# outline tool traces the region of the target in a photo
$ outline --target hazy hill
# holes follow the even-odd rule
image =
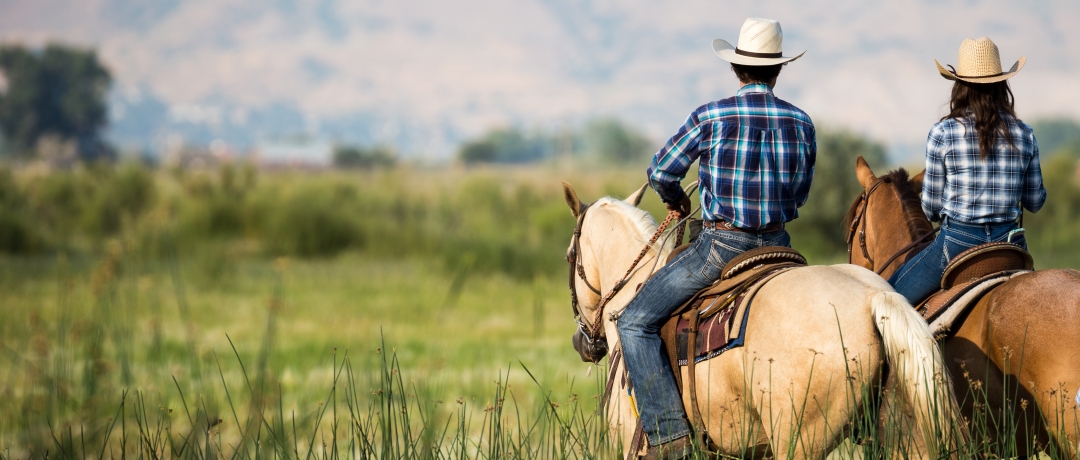
[[[1072,84],[1080,61],[1080,37],[1070,32],[1072,19],[1080,16],[1080,4],[1066,0],[1020,3],[998,0],[976,1],[863,2],[858,0],[683,2],[541,0],[503,1],[248,1],[234,0],[65,2],[58,0],[3,0],[0,18],[0,40],[34,43],[57,40],[99,47],[118,81],[113,99],[114,139],[124,143],[160,145],[171,138],[224,139],[240,147],[279,133],[303,131],[353,142],[391,142],[407,154],[446,158],[459,141],[501,124],[560,126],[612,114],[641,127],[657,141],[674,130],[697,104],[729,95],[737,86],[723,62],[712,54],[709,42],[718,37],[734,41],[745,16],[778,18],[786,29],[785,51],[808,53],[786,69],[776,93],[805,108],[817,121],[846,126],[882,140],[900,155],[918,154],[929,125],[939,116],[950,84],[937,76],[932,59],[953,63],[962,38],[989,35],[998,43],[1007,66],[1024,54],[1029,64],[1014,81],[1019,110],[1026,119],[1048,114],[1079,117],[1080,87]]]

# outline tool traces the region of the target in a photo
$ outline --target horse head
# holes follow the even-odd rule
[[[623,286],[615,286],[611,276],[625,257],[626,249],[637,245],[641,238],[641,233],[657,226],[646,212],[637,208],[647,188],[647,183],[623,200],[605,197],[592,204],[583,203],[572,186],[563,181],[564,198],[577,222],[566,254],[569,265],[569,286],[571,291],[573,312],[579,327],[573,336],[572,343],[584,362],[597,362],[606,355],[608,346],[605,323],[610,322],[603,316],[603,296],[608,295],[628,301],[623,292],[611,292]],[[616,302],[618,310],[622,308],[622,302]]]
[[[863,191],[851,205],[845,218],[849,262],[877,272],[887,279],[903,262],[903,257],[890,258],[916,240],[932,230],[932,226],[923,213],[919,197],[921,191],[924,171],[911,178],[903,167],[878,178],[860,155],[856,162],[856,175]]]

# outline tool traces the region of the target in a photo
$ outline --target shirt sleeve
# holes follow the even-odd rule
[[[803,145],[807,150],[800,163],[800,168],[793,178],[793,187],[796,204],[796,207],[802,207],[807,201],[814,174],[816,161],[816,131],[812,124],[806,130],[806,139]]]
[[[925,171],[921,201],[923,210],[929,220],[935,222],[940,220],[940,213],[943,207],[946,172],[944,161],[947,147],[947,132],[940,122],[932,128],[928,136],[926,151]]]
[[[699,155],[698,147],[701,135],[701,126],[696,111],[690,115],[685,123],[674,136],[669,139],[663,148],[656,153],[647,172],[650,184],[665,203],[674,203],[680,201],[685,194],[680,184],[680,180],[685,176],[690,167]]]
[[[1022,206],[1032,212],[1038,212],[1045,202],[1047,194],[1043,184],[1038,145],[1032,133],[1031,142],[1033,154],[1025,173],[1021,199]]]

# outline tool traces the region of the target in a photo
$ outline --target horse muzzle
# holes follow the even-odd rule
[[[572,343],[574,348],[579,354],[583,362],[597,363],[606,356],[608,349],[605,338],[599,338],[591,342],[586,338],[583,332],[579,329],[574,334],[572,338]]]

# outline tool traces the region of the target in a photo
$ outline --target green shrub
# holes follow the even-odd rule
[[[179,210],[178,225],[183,236],[188,239],[223,238],[239,237],[255,232],[256,223],[250,196],[256,185],[256,172],[250,164],[239,166],[227,162],[218,169],[216,181],[210,174],[203,173],[182,175],[179,179],[185,192],[177,204]]]
[[[357,168],[361,169],[390,168],[396,165],[397,161],[397,153],[391,148],[384,146],[377,146],[368,148],[346,145],[335,146],[333,153],[333,163],[335,167],[342,168]]]
[[[90,235],[101,236],[115,235],[119,232],[125,220],[130,221],[137,218],[152,205],[156,196],[156,186],[152,173],[139,165],[131,164],[115,168],[100,163],[81,172],[91,184],[89,196],[85,197],[86,201],[83,205],[82,226]]]
[[[31,218],[27,211],[28,206],[24,197],[16,187],[11,172],[5,169],[0,169],[0,253],[22,254],[32,252],[38,248],[39,244]]]
[[[267,248],[274,254],[296,255],[306,257],[333,255],[357,242],[359,234],[355,215],[350,213],[356,194],[355,189],[340,184],[333,187],[323,187],[316,184],[303,184],[292,190],[284,190],[278,201],[263,211],[266,216],[262,232]]]
[[[788,225],[788,230],[792,237],[792,245],[810,258],[812,263],[833,263],[842,261],[841,256],[846,253],[845,229],[842,222],[848,208],[852,202],[863,191],[855,175],[856,158],[861,155],[872,165],[883,170],[885,163],[885,147],[879,143],[848,131],[833,131],[823,130],[818,132],[815,172],[807,202],[799,211],[799,217]]]

